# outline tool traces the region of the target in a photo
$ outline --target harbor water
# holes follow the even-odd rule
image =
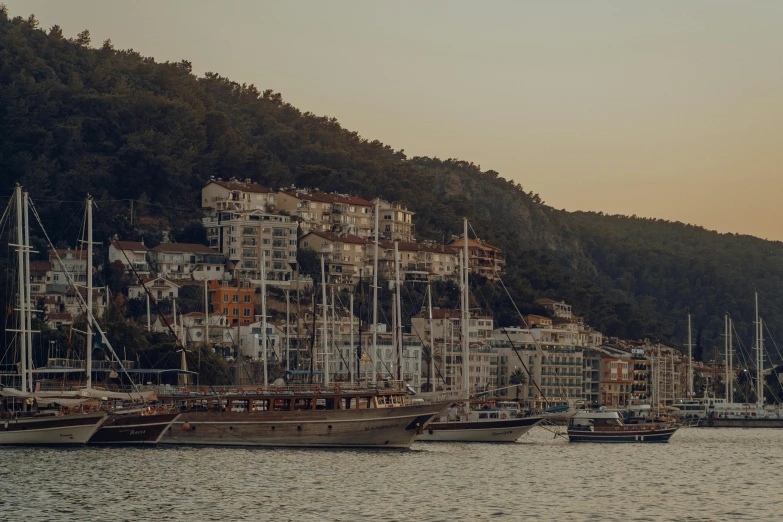
[[[783,430],[759,429],[681,429],[668,444],[575,444],[537,427],[517,443],[501,445],[469,443],[415,443],[411,451],[307,450],[295,449],[165,447],[149,448],[84,447],[71,449],[0,447],[0,520],[180,520],[184,521],[221,520],[495,520],[781,520],[783,513],[778,497],[783,479]]]

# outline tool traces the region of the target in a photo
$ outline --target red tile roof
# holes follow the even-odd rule
[[[146,252],[149,250],[142,242],[112,240],[113,245],[122,250],[127,250],[137,252]]]
[[[30,269],[31,273],[44,273],[52,269],[50,261],[30,261]]]
[[[482,240],[474,238],[468,238],[468,247],[475,247],[502,252],[500,248],[494,246],[487,243]],[[463,248],[464,244],[464,239],[461,237],[457,239],[448,244],[451,246],[459,248]]]

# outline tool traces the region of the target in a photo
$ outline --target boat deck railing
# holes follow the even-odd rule
[[[233,396],[254,395],[289,395],[335,393],[333,394],[366,392],[371,393],[398,392],[406,392],[406,383],[402,381],[384,381],[380,382],[360,385],[338,382],[326,386],[314,384],[260,385],[255,384],[239,385],[209,385],[205,386],[191,385],[145,385],[139,387],[141,391],[152,391],[159,395],[188,397],[193,396],[220,396],[229,395]]]

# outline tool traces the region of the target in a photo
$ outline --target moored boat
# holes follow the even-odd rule
[[[60,445],[85,444],[106,419],[106,413],[99,412],[64,414],[60,407],[38,409],[37,400],[30,398],[19,398],[20,392],[8,389],[0,390],[0,445]]]
[[[567,432],[570,442],[623,443],[638,443],[667,442],[680,426],[675,423],[658,423],[624,424],[618,412],[611,410],[602,410],[600,411],[584,411],[576,413],[571,419]]]
[[[167,405],[177,405],[182,412],[163,433],[158,444],[258,446],[277,447],[400,448],[409,448],[416,436],[445,407],[445,403],[411,403],[402,387],[394,386],[395,382],[386,382],[387,388],[375,390],[341,390],[338,385],[325,392],[316,386],[278,387],[246,393],[208,394],[196,396],[158,394],[160,401]]]
[[[455,403],[436,420],[429,424],[426,428],[416,439],[420,441],[465,442],[514,442],[536,425],[543,421],[545,417],[537,416],[521,417],[516,403],[509,403],[517,406],[516,408],[505,402],[482,409],[471,409],[460,412]]]
[[[152,408],[144,408],[137,411],[112,413],[88,441],[92,445],[112,444],[117,445],[156,444],[162,436],[164,432],[179,414],[175,409],[171,411],[167,408],[163,411]]]

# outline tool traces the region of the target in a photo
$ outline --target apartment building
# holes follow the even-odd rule
[[[153,278],[144,278],[141,284],[137,283],[133,284],[128,287],[128,295],[129,299],[141,298],[145,300],[147,295],[145,288],[149,289],[151,295],[155,300],[172,299],[177,299],[179,292],[179,285],[161,276]]]
[[[220,251],[234,266],[234,277],[241,279],[246,279],[257,282],[265,275],[268,282],[291,281],[296,264],[297,246],[297,224],[288,216],[269,214],[261,210],[249,210],[247,211],[223,211],[203,219],[203,224],[206,229],[210,247]],[[264,254],[266,258],[266,265],[261,267]]]
[[[485,277],[492,280],[498,279],[498,275],[504,271],[506,262],[505,259],[505,254],[500,248],[493,246],[478,238],[468,238],[468,250],[469,264],[471,272]],[[461,237],[452,241],[448,246],[459,249],[464,249],[464,239]]]
[[[149,258],[157,274],[174,281],[191,280],[201,281],[208,280],[222,280],[228,278],[225,268],[225,255],[209,247],[199,244],[177,243],[162,243],[149,251]]]
[[[400,278],[405,282],[420,282],[454,280],[458,280],[458,251],[454,248],[427,242],[419,243],[415,242],[397,241],[400,264]],[[382,241],[379,246],[379,271],[385,277],[392,280],[395,276],[394,267],[394,242]],[[372,250],[372,244],[368,249]]]
[[[115,239],[111,241],[108,253],[110,264],[118,261],[124,265],[129,274],[134,271],[142,277],[149,277],[150,273],[150,268],[147,258],[148,249],[143,242],[127,241],[120,241]]]
[[[243,181],[233,178],[227,182],[220,179],[211,179],[202,190],[202,208],[208,209],[214,212],[241,212],[253,210],[268,211],[275,205],[276,196],[270,188],[254,183],[248,178]]]
[[[367,261],[368,240],[352,234],[339,235],[331,232],[311,231],[300,238],[298,243],[301,248],[314,250],[317,254],[325,257],[325,268],[329,283],[344,285],[352,285],[358,282],[360,274],[364,277],[371,275],[373,263]]]
[[[225,317],[228,326],[247,326],[254,322],[255,297],[256,287],[248,282],[242,282],[238,285],[231,285],[227,282],[210,281],[209,285],[209,289],[211,308],[211,313],[219,314]]]
[[[86,280],[88,263],[86,250],[73,250],[69,248],[67,249],[49,249],[49,262],[51,266],[51,282],[49,288],[51,290],[64,292],[70,285],[68,275],[75,284],[86,285]]]
[[[374,231],[373,210],[373,203],[358,197],[341,194],[328,193],[293,188],[289,190],[280,191],[277,195],[277,206],[278,210],[287,212],[298,219],[303,233],[315,232],[330,232],[338,234],[349,234],[364,238],[369,237]]]
[[[415,229],[413,223],[413,218],[414,212],[410,211],[404,203],[400,202],[391,202],[379,200],[379,234],[380,238],[392,241],[396,240],[406,242],[413,242],[415,239]]]

